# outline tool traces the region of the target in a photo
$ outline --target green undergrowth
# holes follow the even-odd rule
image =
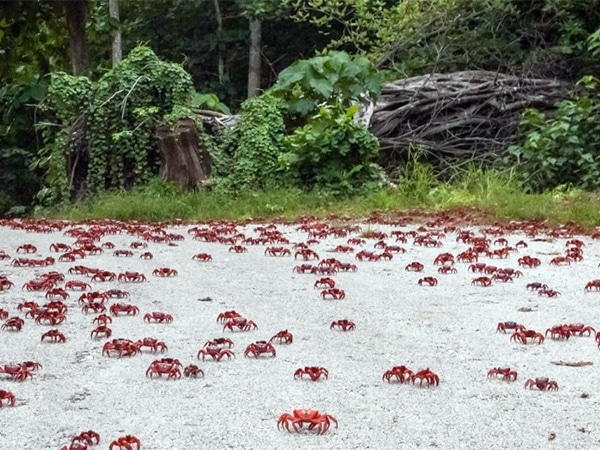
[[[429,166],[417,164],[398,177],[392,186],[356,196],[337,196],[319,191],[304,191],[297,189],[283,189],[255,192],[243,192],[233,196],[211,191],[180,193],[175,187],[160,181],[151,182],[149,187],[126,193],[106,193],[77,205],[49,210],[37,210],[37,216],[75,220],[110,218],[120,220],[158,221],[180,219],[189,221],[219,219],[241,220],[252,219],[271,219],[277,217],[292,219],[308,215],[325,218],[333,214],[361,218],[374,212],[391,213],[404,210],[447,211],[467,207],[481,210],[482,216],[492,221],[499,221],[533,219],[546,220],[550,223],[559,224],[571,221],[590,227],[600,225],[600,195],[562,187],[547,192],[536,194],[524,193],[512,173],[469,167],[445,182],[438,181]]]

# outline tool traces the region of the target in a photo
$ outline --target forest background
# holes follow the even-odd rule
[[[182,119],[194,119],[202,149],[210,155],[210,191],[232,197],[262,192],[306,192],[332,200],[409,187],[411,192],[440,195],[440,184],[492,170],[496,177],[510,176],[510,185],[523,192],[597,191],[600,177],[600,109],[598,77],[600,73],[600,0],[151,0],[19,0],[0,3],[0,214],[14,216],[101,199],[115,192],[144,192],[156,198],[178,192],[178,188],[158,177],[161,161],[157,138],[157,127],[173,127]],[[440,158],[431,145],[398,146],[392,154],[382,150],[381,140],[356,119],[361,107],[377,100],[385,83],[430,74],[453,74],[463,71],[488,71],[524,79],[557,80],[567,88],[564,98],[550,111],[540,111],[525,104],[510,145],[485,158],[467,151],[455,158]],[[210,110],[223,121],[235,115],[234,125],[211,129],[203,119]],[[268,205],[275,214],[286,208]]]

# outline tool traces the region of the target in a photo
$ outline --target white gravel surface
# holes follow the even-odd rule
[[[512,246],[523,238],[530,244],[504,260],[480,260],[501,267],[518,268],[517,259],[525,254],[541,258],[541,267],[523,270],[524,276],[509,283],[496,283],[486,288],[470,284],[475,275],[464,262],[456,264],[458,274],[438,275],[432,260],[443,251],[455,255],[469,247],[450,233],[441,239],[443,247],[431,248],[401,244],[408,251],[388,261],[357,262],[352,254],[327,253],[337,245],[345,245],[348,238],[329,237],[310,247],[320,255],[358,264],[358,272],[333,275],[338,287],[347,292],[344,300],[322,300],[313,285],[316,275],[292,273],[293,266],[302,262],[290,257],[265,257],[264,246],[248,246],[248,253],[230,253],[228,244],[199,242],[187,234],[188,225],[167,229],[186,237],[175,245],[152,243],[129,258],[113,256],[112,250],[74,262],[59,262],[45,269],[13,267],[10,258],[0,262],[0,274],[8,277],[16,286],[0,294],[0,307],[19,317],[16,304],[29,300],[44,303],[44,292],[24,292],[20,287],[37,274],[57,269],[69,280],[90,280],[66,271],[76,264],[117,272],[138,270],[147,276],[147,283],[91,282],[93,290],[126,289],[132,296],[121,301],[139,306],[141,315],[114,317],[112,338],[156,337],[169,347],[164,355],[147,353],[129,358],[105,357],[100,353],[106,339],[90,340],[94,314],[85,315],[76,301],[80,293],[71,292],[67,321],[58,327],[68,339],[65,344],[40,343],[41,334],[51,328],[27,319],[21,332],[0,331],[0,365],[35,360],[44,366],[30,379],[20,383],[0,374],[0,390],[12,391],[17,399],[15,407],[0,408],[0,449],[58,449],[78,433],[92,428],[101,435],[101,444],[92,448],[104,449],[120,435],[137,435],[144,449],[344,449],[485,448],[489,449],[600,448],[598,426],[600,414],[598,365],[600,353],[593,336],[525,345],[510,341],[510,335],[495,332],[498,321],[516,321],[542,333],[555,324],[581,322],[600,329],[600,292],[583,293],[586,282],[600,277],[600,244],[587,237],[574,236],[585,241],[584,260],[562,268],[549,265],[550,258],[564,254],[567,237],[538,243],[520,233],[504,236]],[[12,257],[59,256],[49,251],[51,242],[73,243],[75,239],[58,232],[42,234],[0,227],[0,248]],[[299,408],[315,409],[335,416],[340,424],[320,436],[313,432],[289,433],[276,427],[279,415]],[[151,361],[164,357],[179,358],[183,364],[198,364],[205,372],[204,379],[149,379],[144,375]],[[440,386],[427,387],[383,382],[382,374],[396,364],[415,370],[429,368],[440,376]],[[276,358],[246,359],[242,353],[249,343],[267,339],[286,328],[295,336],[291,345],[276,344]],[[235,342],[235,359],[199,362],[195,355],[207,340],[227,336]],[[247,332],[223,332],[216,316],[231,309],[256,322],[259,329]],[[323,366],[329,370],[329,379],[315,382],[293,379],[295,369],[306,366]],[[544,376],[557,381],[559,391],[524,390],[525,379]],[[490,368],[508,366],[518,371],[518,381],[510,382],[485,377]],[[561,292],[557,298],[543,298],[525,287],[535,280]],[[102,237],[101,243],[112,241],[117,249],[127,249],[139,236],[119,234]],[[145,324],[142,315],[154,311],[169,313],[175,318],[172,324]],[[307,241],[307,234],[290,225],[277,225],[291,243]],[[355,321],[357,330],[346,332],[330,330],[331,321],[345,318]],[[178,270],[177,278],[156,278],[151,272],[162,266]],[[17,247],[28,242],[39,249],[33,256],[16,254]],[[578,367],[552,365],[551,361],[592,361],[593,365]],[[403,268],[412,260],[424,263],[424,273],[407,272]],[[418,279],[427,275],[439,278],[436,287],[418,286]],[[369,225],[369,230],[410,230],[416,227]],[[255,224],[237,227],[245,236],[257,236]],[[212,254],[212,262],[191,261],[199,251]],[[374,238],[355,248],[373,250]],[[153,260],[138,259],[143,251],[153,252]],[[198,301],[208,295],[213,301]],[[517,311],[528,306],[532,312]],[[393,236],[385,241],[395,245]]]

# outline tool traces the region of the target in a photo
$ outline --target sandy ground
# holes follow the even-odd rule
[[[100,353],[106,339],[90,340],[93,314],[85,315],[76,301],[80,293],[71,292],[67,321],[59,327],[68,339],[64,344],[40,343],[41,334],[51,328],[27,319],[21,332],[0,331],[0,365],[32,360],[44,365],[31,380],[15,382],[0,374],[0,389],[15,393],[16,406],[0,408],[0,449],[58,449],[81,431],[92,429],[101,434],[100,450],[120,435],[131,434],[141,439],[143,449],[342,449],[487,448],[491,449],[600,448],[597,419],[600,415],[598,366],[600,353],[593,336],[525,345],[510,341],[510,335],[495,332],[498,321],[516,321],[541,332],[556,324],[580,322],[600,328],[600,293],[583,293],[586,282],[599,277],[600,244],[583,236],[585,260],[564,268],[549,265],[550,258],[564,253],[567,238],[538,243],[517,234],[504,236],[511,245],[524,238],[530,245],[504,260],[481,260],[502,267],[518,268],[517,258],[524,255],[538,256],[543,264],[510,283],[496,283],[486,288],[472,285],[467,263],[457,263],[457,274],[438,275],[432,260],[442,251],[456,255],[468,247],[450,232],[439,249],[402,244],[407,251],[389,261],[357,262],[351,254],[327,253],[337,245],[345,245],[348,238],[329,237],[310,247],[325,257],[358,264],[358,272],[333,275],[338,287],[346,292],[345,300],[322,300],[313,285],[316,275],[293,273],[294,257],[265,257],[264,246],[248,246],[247,254],[228,253],[229,245],[192,240],[185,226],[168,229],[186,237],[175,246],[153,242],[130,258],[116,257],[110,251],[75,262],[61,262],[44,269],[12,267],[10,258],[0,262],[0,273],[15,283],[15,288],[0,293],[0,307],[20,317],[16,304],[28,300],[44,303],[44,293],[22,291],[21,286],[37,274],[57,269],[70,280],[90,280],[66,271],[77,263],[119,273],[128,269],[146,274],[147,283],[91,283],[93,290],[125,289],[132,295],[126,302],[139,306],[142,315],[114,317],[112,338],[158,338],[169,346],[163,356],[146,353],[129,358],[105,357]],[[0,249],[12,256],[48,257],[50,243],[75,241],[61,232],[39,234],[4,227],[0,229]],[[276,428],[279,415],[302,407],[335,415],[340,425],[321,436],[313,432],[291,433]],[[205,371],[205,379],[148,379],[144,374],[151,361],[163,357],[179,358],[184,365],[196,363]],[[382,373],[396,364],[415,370],[429,368],[440,376],[440,386],[428,388],[382,381]],[[256,340],[266,340],[284,328],[294,334],[292,345],[276,345],[276,358],[244,359],[244,348]],[[195,355],[207,340],[225,336],[234,340],[234,360],[198,361]],[[259,329],[247,332],[224,332],[216,317],[225,310],[234,310],[257,323]],[[294,380],[295,369],[306,366],[323,366],[329,370],[329,380]],[[525,379],[544,376],[557,381],[559,391],[524,390]],[[519,373],[516,383],[486,377],[488,369],[509,366]],[[161,310],[175,317],[172,324],[147,324],[141,319],[144,313]],[[563,294],[555,298],[543,298],[525,287],[538,280]],[[105,236],[101,242],[112,241],[117,249],[126,249],[140,237],[122,234]],[[304,242],[308,237],[295,226],[277,226],[291,242]],[[354,332],[330,331],[331,321],[345,318],[357,323]],[[175,278],[153,278],[152,271],[160,266],[178,270]],[[28,242],[39,248],[35,255],[17,255],[16,248]],[[403,267],[414,260],[424,263],[424,273],[408,273]],[[418,279],[427,275],[439,278],[437,287],[418,286]],[[592,361],[593,365],[582,367],[557,366],[550,362]],[[191,261],[199,251],[212,254],[213,262]],[[247,236],[257,236],[254,225],[237,227]],[[372,225],[371,230],[415,229]],[[143,251],[153,252],[153,260],[138,259]],[[355,250],[373,250],[374,239]],[[212,302],[198,301],[210,295]],[[532,312],[517,311],[528,306]]]

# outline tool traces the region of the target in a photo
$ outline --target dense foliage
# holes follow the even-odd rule
[[[57,73],[53,75],[45,108],[54,113],[55,121],[40,123],[45,143],[38,155],[38,167],[45,170],[45,189],[40,193],[43,200],[50,203],[68,200],[83,188],[89,193],[94,194],[109,189],[121,189],[143,184],[158,172],[159,158],[155,136],[155,128],[158,123],[175,118],[179,111],[184,115],[190,114],[185,109],[190,105],[193,91],[191,78],[179,65],[161,62],[147,46],[139,46],[117,67],[108,71],[95,83],[85,77],[74,77],[64,73]]]
[[[292,185],[337,193],[352,193],[379,183],[381,172],[376,163],[379,148],[371,134],[356,123],[355,106],[378,97],[381,79],[463,70],[483,69],[537,77],[552,77],[571,83],[582,79],[572,98],[561,103],[553,116],[543,117],[531,109],[525,113],[520,130],[523,144],[510,149],[506,160],[524,170],[522,178],[531,191],[563,184],[597,189],[598,112],[596,78],[600,75],[600,0],[406,0],[393,2],[385,0],[246,0],[226,1],[152,0],[120,0],[120,24],[109,17],[107,0],[87,0],[87,42],[90,78],[68,76],[71,65],[65,3],[51,0],[16,0],[0,3],[0,162],[5,170],[0,176],[0,215],[17,206],[12,213],[23,211],[39,190],[37,201],[46,204],[76,200],[87,194],[145,185],[157,172],[159,163],[154,132],[157,124],[192,115],[190,108],[239,113],[238,127],[211,140],[200,129],[200,137],[213,158],[215,187],[234,192]],[[261,81],[265,95],[245,103],[249,65],[250,20],[262,24]],[[121,28],[125,61],[111,70],[110,50],[112,31]]]
[[[547,118],[534,108],[525,111],[521,125],[525,138],[524,142],[520,145],[511,146],[508,150],[508,163],[517,165],[527,190],[541,191],[563,185],[570,187],[579,187],[589,190],[598,189],[600,177],[600,156],[598,149],[600,142],[600,100],[598,96],[600,79],[589,78],[587,87],[582,87],[582,92],[574,98],[560,102],[556,114],[551,118]]]
[[[282,145],[285,129],[282,101],[271,95],[266,94],[248,100],[242,104],[239,121],[234,130],[224,130],[222,141],[213,154],[214,174],[216,178],[216,187],[225,191],[263,189],[275,186],[284,182],[283,175],[278,162],[278,156],[282,149]]]
[[[337,194],[343,194],[363,192],[380,184],[383,176],[381,168],[377,163],[379,152],[378,139],[362,126],[355,123],[354,118],[359,106],[352,106],[346,109],[340,102],[321,107],[317,114],[311,116],[303,126],[298,128],[285,140],[289,152],[281,155],[280,159],[287,169],[292,172],[299,185],[311,188],[317,187]]]
[[[600,79],[590,75],[579,80],[573,93],[573,98],[560,102],[556,113],[551,117],[546,117],[535,109],[528,109],[522,114],[521,131],[524,137],[522,144],[509,147],[506,159],[507,163],[517,165],[526,189],[533,191],[542,191],[560,186],[577,187],[589,190],[598,190],[600,177],[600,155],[598,151],[600,144]],[[587,42],[590,53],[596,58],[600,57],[600,29],[588,37]]]

